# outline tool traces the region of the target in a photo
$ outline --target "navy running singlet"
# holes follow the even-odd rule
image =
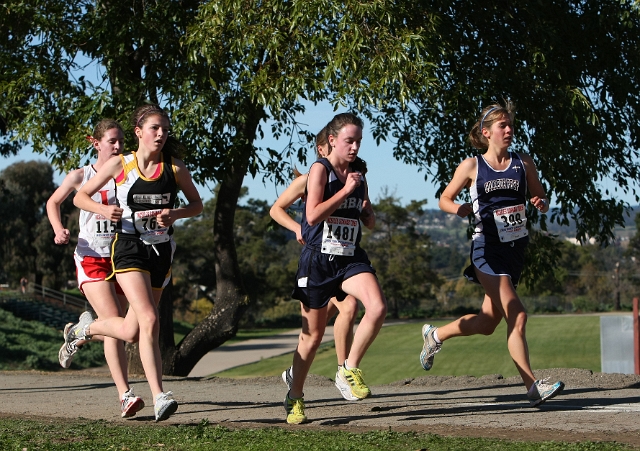
[[[525,168],[521,158],[514,152],[509,152],[510,158],[510,165],[505,170],[494,170],[486,161],[483,156],[476,156],[477,164],[476,182],[471,186],[470,190],[476,223],[474,233],[474,240],[483,237],[486,243],[505,243],[514,241],[527,236],[526,198],[527,188]]]
[[[304,209],[301,223],[302,235],[307,245],[320,250],[325,254],[348,256],[353,256],[356,248],[360,246],[361,232],[359,219],[365,197],[365,184],[361,183],[327,219],[318,224],[310,226],[306,219],[306,209]],[[335,173],[331,164],[325,157],[315,161],[325,167],[327,174],[327,182],[324,189],[323,201],[329,199],[342,189],[344,185]]]

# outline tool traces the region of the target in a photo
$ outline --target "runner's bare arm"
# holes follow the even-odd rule
[[[81,168],[72,171],[67,174],[61,184],[50,197],[46,204],[47,216],[55,234],[54,239],[55,244],[68,244],[70,237],[70,231],[63,225],[60,210],[61,205],[71,193],[79,189],[83,178],[83,169]]]
[[[115,179],[122,171],[122,162],[121,157],[109,159],[93,177],[79,189],[74,198],[74,206],[103,216],[111,221],[116,222],[121,218],[123,210],[115,205],[105,205],[90,198],[111,179]]]
[[[369,198],[368,191],[368,185],[363,175],[365,186],[365,199],[363,203],[360,219],[364,226],[371,230],[375,227],[376,217]]]
[[[463,218],[474,212],[470,203],[459,204],[454,201],[463,189],[470,186],[474,179],[477,163],[476,158],[468,158],[461,163],[456,170],[452,179],[441,195],[439,202],[439,208],[445,212],[455,214]]]
[[[203,208],[203,204],[200,196],[194,184],[190,173],[183,162],[174,158],[174,164],[176,168],[176,175],[179,187],[187,199],[187,205],[172,209],[163,209],[161,213],[157,215],[158,224],[162,227],[170,227],[176,220],[196,216],[202,212]]]
[[[531,157],[525,154],[519,154],[525,166],[528,190],[531,195],[530,202],[540,211],[545,214],[549,209],[549,203],[538,175],[537,168]]]
[[[308,185],[308,191],[306,205],[306,218],[309,225],[314,225],[323,221],[329,217],[355,189],[360,182],[360,174],[355,172],[349,173],[344,186],[341,190],[329,199],[323,202],[324,187],[326,183],[327,179],[325,168],[322,164],[314,163],[311,167],[309,174]]]
[[[308,178],[307,173],[294,179],[290,185],[281,194],[270,209],[270,216],[279,224],[296,234],[296,238],[299,243],[304,244],[304,241],[301,234],[301,225],[292,218],[286,211],[293,203],[304,196],[305,189]]]

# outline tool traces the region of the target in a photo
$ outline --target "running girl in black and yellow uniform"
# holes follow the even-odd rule
[[[113,273],[131,305],[125,318],[110,318],[103,321],[82,320],[73,327],[68,339],[73,340],[94,334],[107,336],[131,342],[138,340],[141,361],[154,398],[155,421],[164,420],[176,411],[178,406],[171,393],[162,391],[162,365],[159,344],[159,319],[157,306],[164,288],[169,281],[175,244],[172,238],[172,224],[179,219],[198,215],[204,207],[184,162],[176,158],[177,141],[169,137],[170,123],[167,113],[156,105],[145,105],[136,110],[133,117],[134,132],[139,142],[138,150],[128,155],[110,159],[97,174],[78,191],[73,202],[77,207],[100,214],[111,221],[117,222],[116,235],[111,245]],[[106,205],[93,201],[90,197],[110,179],[115,179],[117,205]],[[182,191],[188,201],[187,205],[174,208],[178,189]]]

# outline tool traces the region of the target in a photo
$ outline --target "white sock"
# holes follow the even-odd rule
[[[441,345],[442,344],[441,340],[439,340],[438,336],[437,329],[436,329],[433,334],[433,337],[436,342],[436,343]]]
[[[350,369],[347,364],[347,360],[345,360],[343,364],[343,368],[346,370],[350,370]]]

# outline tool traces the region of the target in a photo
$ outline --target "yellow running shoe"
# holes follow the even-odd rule
[[[363,379],[361,369],[355,368],[345,369],[343,365],[338,372],[336,376],[343,380],[341,381],[346,383],[351,387],[351,392],[356,398],[361,399],[365,399],[371,395],[371,391],[365,383]]]
[[[304,412],[305,407],[304,404],[304,400],[302,397],[293,399],[289,398],[288,393],[287,394],[284,401],[284,406],[287,413],[287,424],[300,424],[308,422],[308,420]]]

